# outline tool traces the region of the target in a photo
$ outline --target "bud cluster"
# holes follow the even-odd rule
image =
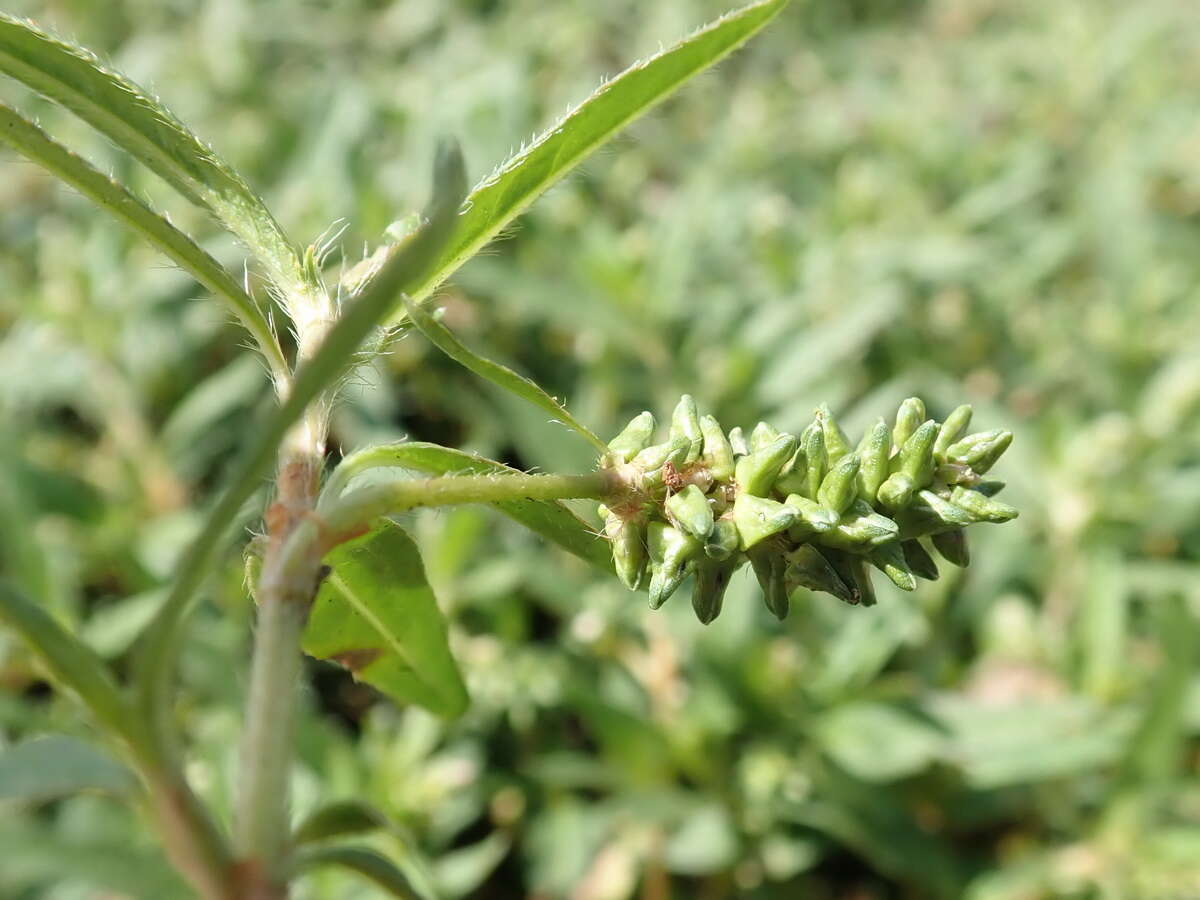
[[[727,433],[711,415],[700,416],[692,396],[684,395],[675,408],[666,441],[654,444],[655,418],[649,411],[636,416],[610,444],[602,463],[630,488],[622,498],[600,508],[619,578],[632,590],[648,582],[650,606],[659,608],[689,575],[694,577],[693,607],[702,624],[710,623],[720,612],[725,589],[733,573],[749,560],[762,588],[766,607],[781,620],[788,614],[791,594],[799,588],[828,593],[850,604],[870,605],[876,602],[868,567],[875,567],[902,590],[915,590],[917,577],[935,580],[939,572],[924,540],[950,563],[965,567],[969,556],[963,527],[980,522],[1004,522],[1017,517],[1017,510],[993,497],[1004,483],[983,478],[1013,440],[1011,432],[998,430],[964,434],[972,416],[971,406],[959,406],[940,424],[926,417],[923,401],[910,397],[900,405],[893,427],[878,419],[854,448],[825,405],[816,410],[814,421],[797,437],[760,422],[747,437],[739,427]]]

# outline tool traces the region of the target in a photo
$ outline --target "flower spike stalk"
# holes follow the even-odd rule
[[[891,425],[879,418],[854,448],[825,404],[816,409],[813,422],[795,436],[761,421],[747,438],[740,427],[726,433],[714,417],[700,414],[694,399],[684,394],[673,413],[667,438],[654,444],[655,418],[650,412],[639,413],[611,443],[600,467],[617,471],[630,492],[617,504],[601,509],[618,574],[629,589],[648,586],[652,608],[659,608],[690,576],[693,583],[693,608],[704,625],[720,615],[725,587],[733,573],[749,560],[759,582],[766,607],[781,620],[789,613],[791,595],[801,588],[830,594],[847,603],[868,606],[876,601],[869,568],[876,568],[901,590],[914,591],[919,579],[936,580],[939,570],[925,541],[950,564],[964,567],[969,559],[964,528],[977,523],[1003,523],[1016,517],[1019,511],[994,497],[1003,482],[981,480],[1012,442],[1012,432],[997,429],[964,435],[971,420],[971,407],[959,406],[941,423],[927,417],[924,403],[916,397],[903,401]]]

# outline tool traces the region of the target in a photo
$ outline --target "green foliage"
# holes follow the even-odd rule
[[[384,519],[366,535],[343,544],[325,558],[331,570],[318,591],[302,641],[303,651],[317,658],[337,661],[354,673],[355,678],[368,683],[396,701],[417,703],[439,714],[452,717],[461,714],[469,699],[447,642],[446,627],[424,573],[418,548],[400,527]]]
[[[724,423],[767,421],[796,434],[823,400],[853,436],[914,393],[938,422],[969,402],[975,430],[1005,426],[1015,441],[977,489],[1000,477],[1020,519],[1002,528],[971,528],[970,568],[941,564],[940,579],[907,596],[874,572],[878,605],[853,611],[823,593],[802,599],[782,624],[764,607],[750,566],[730,580],[719,621],[705,630],[678,599],[653,614],[615,580],[484,505],[407,514],[473,702],[454,723],[392,703],[324,662],[306,664],[295,768],[297,820],[337,797],[369,797],[393,827],[338,839],[399,862],[419,896],[632,896],[663,883],[676,896],[829,897],[1189,897],[1198,881],[1196,600],[1200,555],[1200,358],[1193,86],[1200,81],[1200,21],[1179,2],[812,2],[790,6],[753,44],[635,126],[626,142],[578,167],[435,295],[446,325],[468,347],[528,375],[600,435],[614,434],[640,409],[666,410],[686,390]],[[0,567],[65,630],[129,673],[129,641],[157,602],[274,400],[240,333],[183,272],[28,163],[2,153],[0,179]],[[707,0],[581,3],[167,4],[10,1],[7,8],[69,35],[158,92],[253,183],[297,239],[349,222],[322,273],[328,284],[425,198],[422,161],[440,133],[459,136],[477,174],[633,58],[725,9]],[[491,458],[521,470],[584,471],[590,451],[541,411],[499,395],[410,334],[348,380],[332,416],[331,457],[409,436],[463,448],[441,473]],[[191,896],[162,860],[147,820],[104,794],[5,806],[0,836],[0,896]],[[250,622],[238,553],[216,554],[181,655],[173,717],[188,736],[188,775],[224,823],[229,814]],[[242,283],[242,254],[208,219],[72,116],[6,82],[4,99],[166,216]],[[47,671],[10,630],[0,637],[0,741],[7,748],[48,733],[98,743],[74,698],[44,689]],[[379,889],[344,867],[307,868],[297,892],[342,900],[379,896]],[[230,536],[259,529],[266,477],[228,519]],[[602,523],[570,513],[582,553],[607,550]],[[204,384],[224,402],[202,417],[186,410]],[[940,552],[966,553],[947,531]]]
[[[71,795],[86,790],[97,790],[117,794],[129,794],[137,790],[137,782],[132,772],[93,746],[70,736],[56,735],[28,740],[0,752],[0,800],[43,801]]]

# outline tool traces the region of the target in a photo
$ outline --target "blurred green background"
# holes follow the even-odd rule
[[[1200,15],[1179,0],[810,0],[585,165],[441,293],[447,319],[468,343],[536,378],[603,435],[643,408],[666,411],[685,389],[725,423],[799,428],[825,399],[853,431],[917,392],[939,419],[959,402],[973,402],[980,428],[1012,427],[1017,439],[997,471],[1023,516],[1009,527],[972,529],[974,564],[908,596],[882,584],[877,608],[851,609],[824,595],[798,601],[782,626],[764,610],[750,574],[737,576],[721,620],[703,629],[680,600],[659,611],[497,515],[475,507],[410,517],[474,697],[469,714],[453,724],[388,704],[332,666],[309,662],[295,776],[298,814],[331,797],[368,796],[397,823],[376,845],[448,897],[513,898],[1200,898],[1200,679],[1196,676],[1200,562]],[[249,177],[297,240],[344,226],[331,267],[354,264],[389,223],[423,204],[435,137],[456,134],[479,177],[599,82],[725,9],[717,0],[303,2],[232,0],[8,1],[143,82]],[[269,392],[263,368],[213,302],[151,250],[34,166],[0,153],[0,565],[118,668]],[[350,386],[334,420],[334,453],[406,435],[479,451],[527,469],[582,471],[593,465],[585,444],[408,336]],[[33,805],[0,800],[0,898],[185,897],[142,820],[112,797],[85,795]],[[195,786],[228,813],[251,618],[235,547],[190,632],[177,708]],[[22,647],[0,633],[0,747],[49,730],[92,736],[76,705],[51,693]],[[5,81],[0,94],[164,208],[222,259],[240,267],[240,251],[164,187],[69,117]],[[297,898],[367,898],[377,894],[344,875],[323,873],[301,883]]]

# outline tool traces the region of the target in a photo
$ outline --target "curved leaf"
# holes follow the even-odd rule
[[[436,475],[469,474],[513,474],[519,471],[503,464],[476,455],[426,442],[404,443],[371,447],[348,456],[332,475],[326,490],[336,496],[354,476],[366,469],[387,466]],[[609,543],[597,534],[596,530],[559,501],[523,500],[495,502],[491,505],[527,528],[607,573],[614,572]]]
[[[354,800],[343,800],[329,803],[316,809],[297,825],[293,834],[293,843],[297,845],[387,828],[387,820],[378,810],[360,801]]]
[[[255,339],[266,357],[277,383],[284,383],[288,376],[288,365],[264,314],[254,301],[217,261],[188,237],[134,196],[123,186],[99,172],[88,162],[53,140],[34,124],[6,105],[0,103],[0,139],[53,174],[131,228],[191,275],[207,289],[226,300],[234,313]]]
[[[332,660],[351,670],[356,678],[375,687],[396,701],[417,703],[444,717],[458,716],[466,707],[469,697],[449,648],[445,623],[426,578],[418,547],[402,528],[384,518],[367,535],[341,545],[325,557],[331,569],[316,596],[302,640],[303,651],[316,658]]]
[[[589,98],[478,184],[467,198],[466,209],[459,218],[452,237],[427,280],[409,292],[416,302],[427,296],[454,271],[497,236],[540,195],[624,127],[662,101],[692,77],[725,57],[766,25],[787,4],[787,0],[765,0],[731,12],[656,55],[636,63],[598,88]]]
[[[238,174],[148,92],[120,74],[105,67],[91,52],[57,39],[31,23],[0,12],[0,70],[74,113],[153,171],[190,200],[204,207],[260,257],[272,278],[284,291],[303,290],[305,285],[300,258],[267,207]]]
[[[331,847],[305,851],[295,859],[295,868],[299,871],[326,866],[337,866],[357,873],[371,881],[389,895],[404,900],[418,900],[419,895],[402,871],[384,856],[372,850],[356,847]]]
[[[464,345],[429,312],[405,297],[404,302],[412,322],[423,335],[448,356],[478,376],[490,381],[548,413],[580,434],[601,454],[608,453],[607,445],[585,426],[577,420],[558,402],[533,381],[502,365],[476,354]]]

